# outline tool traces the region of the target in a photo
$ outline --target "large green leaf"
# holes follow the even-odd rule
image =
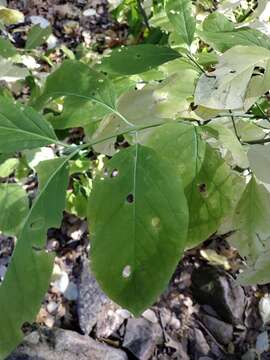
[[[8,235],[16,235],[23,221],[26,216],[29,209],[29,204],[25,190],[21,186],[17,184],[12,184],[7,183],[3,184],[0,184],[0,202],[1,206],[0,221],[0,231]]]
[[[21,328],[24,323],[33,321],[39,309],[42,300],[48,288],[52,270],[54,256],[44,250],[48,228],[59,226],[62,216],[62,211],[65,206],[65,197],[68,180],[68,171],[66,158],[41,162],[37,169],[39,180],[39,193],[21,229],[13,255],[3,282],[0,287],[0,359],[5,359],[8,354],[21,342],[23,335]]]
[[[192,3],[191,0],[167,0],[165,6],[166,12],[169,19],[173,25],[175,30],[180,36],[186,44],[191,45],[193,40],[196,27],[195,17],[193,16],[191,7]]]
[[[207,43],[214,47],[217,51],[223,52],[237,45],[250,46],[256,46],[263,47],[270,50],[270,40],[268,36],[258,30],[245,27],[235,28],[233,23],[228,20],[225,16],[216,12],[211,14],[207,17],[203,23],[203,31],[198,32],[200,37]]]
[[[150,44],[141,44],[113,50],[110,54],[104,57],[100,66],[102,70],[110,73],[128,75],[134,74],[138,74],[149,70],[169,61],[173,60],[182,56],[179,53],[172,49],[168,47]]]
[[[155,301],[156,297],[164,290],[183,252],[185,245],[188,222],[188,209],[180,177],[175,176],[175,172],[168,162],[160,157],[151,149],[137,144],[116,154],[107,164],[103,174],[94,181],[93,188],[89,203],[89,215],[92,267],[98,281],[105,292],[115,301],[135,314],[138,315]]]
[[[4,97],[0,97],[0,152],[5,153],[9,153],[26,149],[36,148],[42,146],[48,145],[57,142],[56,136],[51,126],[35,111],[29,107],[23,107],[22,105],[16,104],[11,100]]]
[[[222,220],[228,213],[231,208],[232,182],[232,175],[229,168],[216,151],[209,146],[201,137],[201,133],[198,127],[186,124],[169,123],[155,130],[149,138],[147,145],[154,149],[165,158],[169,159],[174,167],[176,175],[182,178],[185,188],[185,193],[188,201],[190,217],[187,247],[192,247],[207,239],[210,235],[216,231]]]
[[[220,57],[219,62],[214,71],[208,74],[203,74],[198,82],[195,94],[195,103],[202,106],[213,109],[228,109],[232,110],[237,109],[242,109],[244,106],[247,89],[255,67],[258,66],[266,68],[269,60],[270,60],[270,51],[260,47],[236,46],[227,51]]]

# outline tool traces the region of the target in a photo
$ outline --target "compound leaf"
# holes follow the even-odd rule
[[[112,299],[135,314],[138,315],[154,302],[156,298],[165,288],[183,252],[185,245],[188,222],[188,209],[181,181],[175,174],[169,163],[158,156],[152,149],[136,144],[116,154],[107,164],[103,174],[94,181],[92,193],[90,197],[88,217],[90,221],[91,247],[92,268],[101,286]]]
[[[5,359],[8,354],[21,342],[23,335],[21,328],[24,323],[33,321],[39,309],[42,300],[48,288],[53,266],[53,255],[44,250],[46,242],[47,230],[52,227],[58,227],[62,217],[62,212],[65,206],[65,198],[68,179],[68,173],[67,162],[65,158],[57,159],[41,162],[37,169],[39,180],[39,193],[20,231],[15,249],[4,280],[0,287],[0,359]]]

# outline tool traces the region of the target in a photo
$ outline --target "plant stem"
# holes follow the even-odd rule
[[[230,115],[232,122],[235,134],[239,142],[242,144],[241,138],[240,137],[238,133],[234,117],[231,113],[231,117]]]
[[[142,17],[146,27],[147,27],[148,30],[150,30],[150,26],[148,21],[148,17],[147,16],[140,0],[137,0],[137,5]]]
[[[186,55],[191,62],[193,62],[202,73],[206,74],[206,72],[203,68],[196,60],[193,56],[187,53]]]

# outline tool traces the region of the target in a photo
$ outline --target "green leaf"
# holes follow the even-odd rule
[[[14,64],[10,59],[4,59],[6,58],[0,56],[0,80],[2,80],[8,82],[14,82],[18,80],[24,79],[25,77],[29,75],[29,71],[27,69]]]
[[[165,288],[182,254],[185,245],[188,222],[188,211],[181,181],[167,161],[162,159],[151,149],[137,144],[116,154],[107,164],[103,175],[94,180],[93,189],[90,197],[88,217],[90,223],[92,268],[103,290],[116,302],[136,315],[141,313],[154,302],[156,298]]]
[[[263,185],[258,183],[254,177],[252,177],[245,189],[236,208],[234,216],[234,229],[237,230],[231,238],[231,242],[239,251],[241,256],[248,258],[248,263],[251,265],[255,263],[264,251],[266,242],[269,242],[269,235],[270,201],[270,194]]]
[[[183,40],[186,44],[191,45],[193,40],[196,27],[196,23],[194,15],[192,13],[192,7],[191,9],[192,4],[191,0],[167,0],[165,6],[166,12],[169,19],[174,27],[175,31],[181,36]]]
[[[15,158],[9,158],[2,162],[0,160],[0,179],[1,177],[4,178],[10,176],[15,170],[19,164],[19,159]]]
[[[213,123],[215,124],[210,123],[210,124],[204,128],[211,133],[217,138],[219,143],[218,145],[225,149],[229,155],[223,156],[230,165],[234,166],[238,166],[244,169],[248,167],[249,163],[245,149],[239,141],[236,136],[232,129],[228,128],[223,124]],[[214,135],[216,131],[216,136]]]
[[[263,47],[270,50],[270,40],[268,36],[261,32],[257,30],[246,27],[235,29],[234,24],[228,20],[225,16],[216,12],[211,14],[204,20],[203,25],[203,31],[198,31],[199,36],[207,43],[214,47],[218,51],[223,52],[237,45],[248,46],[256,46]]]
[[[179,53],[172,49],[168,47],[150,44],[141,44],[113,50],[110,54],[104,57],[100,66],[100,69],[109,73],[127,75],[138,74],[149,70],[169,61],[182,57]]]
[[[252,145],[249,150],[248,153],[248,157],[250,162],[250,166],[257,178],[267,184],[270,184],[270,145]]]
[[[62,96],[78,98],[78,105],[74,104],[76,106],[81,106],[83,100],[87,101],[91,100],[99,104],[101,104],[106,108],[110,110],[115,107],[115,95],[113,87],[109,80],[103,75],[92,69],[88,66],[78,61],[66,60],[61,66],[50,75],[47,78],[42,95],[36,100],[35,105],[37,108],[41,108],[50,100],[58,98]]]
[[[255,67],[258,66],[266,68],[270,57],[270,51],[259,47],[236,46],[225,52],[220,58],[219,62],[214,71],[208,74],[203,74],[199,81],[198,81],[195,93],[195,103],[202,106],[213,109],[226,109],[230,110],[237,109],[242,109],[244,106],[246,93]]]
[[[27,50],[36,48],[45,43],[49,36],[51,35],[52,31],[51,26],[46,27],[44,28],[37,24],[38,25],[33,26],[30,31],[28,35],[25,47]]]
[[[0,202],[1,206],[0,223],[0,231],[8,235],[17,235],[19,229],[23,221],[26,216],[29,209],[29,204],[25,190],[21,186],[17,184],[10,184],[6,183],[4,184],[0,184]]]
[[[24,22],[24,17],[23,13],[19,11],[14,9],[10,9],[3,6],[0,6],[0,21],[1,21],[6,25],[11,25],[16,24],[22,22]]]
[[[2,56],[4,58],[8,58],[13,56],[17,53],[15,48],[10,41],[4,38],[0,38],[0,56]]]
[[[137,127],[145,126],[163,122],[180,117],[188,117],[190,113],[190,105],[195,86],[195,82],[198,76],[197,71],[189,68],[178,69],[178,73],[175,73],[159,84],[151,85],[146,85],[142,90],[129,90],[120,97],[117,104],[117,109],[126,119]],[[129,128],[116,114],[111,114],[102,120],[99,127],[92,138],[97,139],[106,137],[110,135],[117,134],[121,131],[125,131]],[[113,155],[115,151],[114,143],[116,139],[111,139],[103,143],[94,146],[96,151],[109,155]],[[142,141],[142,137],[146,137],[150,130],[140,131],[138,136]]]
[[[58,227],[62,218],[62,211],[65,205],[65,198],[68,179],[68,171],[66,158],[56,159],[40,163],[37,171],[39,179],[39,193],[21,229],[12,258],[3,282],[0,287],[0,307],[2,311],[0,313],[0,358],[5,359],[8,355],[23,339],[23,335],[21,328],[24,323],[34,321],[42,300],[48,288],[53,266],[54,256],[44,250],[47,236],[47,230],[52,227]]]
[[[4,97],[0,97],[0,152],[5,153],[10,153],[26,149],[30,149],[51,144],[57,142],[56,136],[50,125],[35,111],[29,107],[23,107],[22,105],[16,104],[11,100]]]
[[[232,180],[233,176],[230,171],[230,169],[215,150],[210,147],[201,137],[201,132],[196,126],[185,124],[169,123],[156,129],[149,138],[147,145],[151,147],[165,158],[169,159],[175,170],[175,175],[182,178],[185,189],[185,193],[188,201],[190,218],[187,245],[190,248],[205,240],[216,231],[222,220],[229,212],[231,208]]]

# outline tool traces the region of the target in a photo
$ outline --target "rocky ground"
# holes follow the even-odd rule
[[[185,257],[179,264],[167,290],[154,305],[138,318],[134,318],[129,312],[110,301],[102,292],[89,270],[88,257],[89,244],[86,222],[65,213],[61,228],[49,230],[47,248],[57,253],[52,282],[34,325],[24,324],[25,340],[8,359],[13,360],[18,359],[47,360],[53,359],[76,360],[88,359],[95,360],[152,360],[178,359],[187,360],[241,359],[246,360],[270,358],[267,318],[270,311],[269,286],[241,287],[235,279],[243,261],[223,237],[213,236],[200,247],[188,252]],[[106,48],[125,43],[127,38],[127,26],[113,21],[109,15],[106,0],[76,0],[72,1],[50,0],[9,0],[8,5],[23,11],[26,16],[25,27],[9,29],[14,35],[18,48],[24,44],[24,32],[27,27],[27,16],[43,16],[51,22],[56,40],[73,49],[82,41],[100,52]],[[0,236],[0,279],[3,279],[14,245],[13,239]]]

